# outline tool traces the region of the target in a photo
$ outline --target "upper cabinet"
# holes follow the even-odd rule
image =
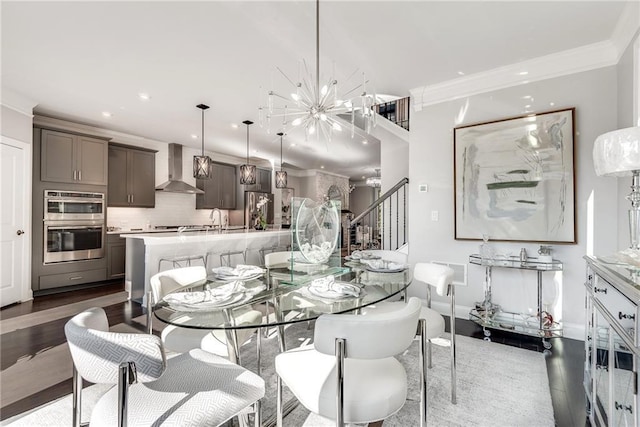
[[[97,185],[107,185],[107,177],[108,141],[96,138],[43,129],[41,135],[41,181]]]
[[[109,147],[108,182],[108,207],[140,207],[151,208],[155,207],[155,155],[156,151],[137,147],[133,147],[111,143]]]
[[[204,191],[206,193],[201,195],[196,195],[196,209],[211,209],[215,208],[236,210],[236,194],[237,178],[235,166],[216,162],[212,162],[210,166],[212,170],[212,179],[206,180],[196,180],[196,187]]]

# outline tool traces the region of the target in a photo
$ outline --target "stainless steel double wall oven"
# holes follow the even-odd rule
[[[105,193],[84,192],[60,190],[46,190],[44,194],[44,244],[43,248],[44,252],[43,260],[44,264],[102,258],[105,254],[104,246],[105,234]]]

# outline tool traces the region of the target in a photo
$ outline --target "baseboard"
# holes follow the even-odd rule
[[[567,338],[584,341],[585,331],[584,324],[564,323],[563,326],[563,336]],[[455,314],[456,318],[469,320],[469,314],[472,308],[472,307],[461,305],[455,305]],[[448,316],[450,315],[450,305],[446,302],[432,302],[432,308],[441,314]]]

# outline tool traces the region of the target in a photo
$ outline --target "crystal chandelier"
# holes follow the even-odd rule
[[[287,187],[287,172],[282,170],[282,159],[283,133],[281,132],[276,133],[280,138],[280,170],[276,172],[276,188],[281,189]]]
[[[247,151],[246,164],[241,165],[240,170],[240,184],[246,185],[250,185],[255,184],[256,180],[256,165],[249,165],[249,126],[254,123],[248,120],[242,121],[247,127]]]
[[[202,151],[200,156],[193,156],[193,174],[194,178],[199,179],[212,179],[212,171],[210,167],[211,159],[204,154],[204,111],[210,107],[204,104],[200,104],[196,106],[196,107],[202,110]]]
[[[380,188],[381,184],[380,169],[375,169],[376,173],[376,176],[370,177],[367,178],[365,182],[367,186],[370,186],[376,188]]]
[[[318,139],[321,134],[330,142],[334,131],[342,132],[344,121],[337,116],[344,115],[350,117],[351,131],[351,138],[355,136],[356,114],[361,116],[364,129],[369,134],[372,127],[376,125],[376,117],[372,109],[376,96],[368,94],[366,90],[367,81],[363,73],[362,82],[339,96],[338,80],[332,75],[321,87],[320,80],[320,58],[319,11],[319,0],[316,0],[316,42],[315,75],[311,74],[305,61],[296,83],[291,79],[277,66],[278,71],[293,85],[294,92],[287,96],[279,94],[273,90],[268,91],[267,107],[259,107],[259,125],[264,128],[265,122],[269,132],[272,119],[282,119],[276,125],[286,129],[290,127],[303,127],[305,135],[305,142],[314,133]],[[353,96],[356,91],[360,91],[359,96]]]

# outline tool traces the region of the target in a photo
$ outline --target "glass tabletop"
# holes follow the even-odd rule
[[[179,295],[173,293],[168,295],[154,307],[154,314],[161,321],[181,327],[203,329],[244,329],[273,326],[313,320],[325,313],[348,313],[390,298],[402,292],[410,285],[412,278],[410,269],[398,272],[380,272],[358,271],[345,267],[331,267],[307,273],[296,271],[284,267],[269,270],[270,281],[264,277],[243,282],[234,295],[225,300],[226,294],[219,307],[205,304],[201,308],[197,301],[207,292],[216,292],[227,289],[231,284],[210,279],[193,285],[188,290],[182,289]],[[331,276],[333,277],[331,287],[338,289],[343,286],[358,295],[323,293],[315,292],[318,282]],[[192,300],[193,305],[184,306],[170,303],[172,294],[174,302],[179,297]],[[246,314],[254,309],[262,313],[259,320],[247,322],[246,318],[255,318]]]

